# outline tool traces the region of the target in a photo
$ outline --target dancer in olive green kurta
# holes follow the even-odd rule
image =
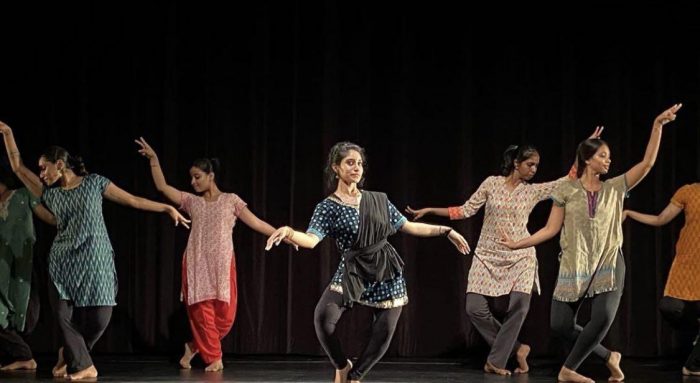
[[[13,178],[3,170],[0,179],[0,363],[4,364],[2,371],[17,370],[35,370],[37,365],[33,358],[32,351],[22,337],[23,333],[31,330],[33,323],[27,323],[27,318],[38,313],[28,313],[31,285],[33,258],[33,246],[36,241],[32,216],[32,210],[43,220],[55,224],[53,217],[26,188],[13,189]]]

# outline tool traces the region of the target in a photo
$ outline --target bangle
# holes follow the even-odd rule
[[[453,229],[449,227],[442,227],[448,230],[443,231],[441,234],[443,236],[448,237],[451,231],[453,231]]]
[[[11,156],[18,155],[21,153],[18,151],[13,151],[9,152],[10,157]]]

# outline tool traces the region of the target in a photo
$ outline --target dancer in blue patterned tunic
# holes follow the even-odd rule
[[[314,248],[326,235],[334,238],[342,256],[341,262],[329,286],[324,292],[316,306],[314,320],[317,337],[336,370],[335,383],[359,382],[385,353],[389,346],[403,306],[408,303],[405,281],[403,277],[403,262],[394,248],[387,242],[387,238],[398,230],[421,237],[446,236],[463,255],[469,252],[468,244],[462,236],[451,228],[407,221],[383,193],[360,190],[364,176],[365,150],[354,143],[339,142],[331,149],[325,171],[328,187],[333,193],[317,205],[307,231],[303,233],[286,226],[278,229],[268,238],[266,250],[285,239],[301,247]],[[336,325],[343,313],[355,303],[374,308],[374,319],[371,338],[354,367],[347,358],[335,333]]]
[[[102,213],[102,197],[136,209],[167,213],[176,223],[186,225],[188,221],[174,207],[134,196],[116,186],[106,178],[96,174],[88,174],[80,158],[70,156],[65,149],[55,146],[48,149],[39,159],[40,177],[22,164],[21,158],[10,127],[0,121],[0,127],[13,171],[35,196],[41,196],[44,203],[55,216],[57,225],[57,234],[49,253],[49,274],[51,279],[49,295],[63,335],[63,346],[59,352],[59,360],[53,371],[54,376],[75,380],[97,377],[98,373],[93,363],[89,353],[108,325],[113,308],[116,304],[117,282],[114,255]],[[73,320],[74,316],[78,317],[81,312],[86,316],[85,326],[77,326]]]

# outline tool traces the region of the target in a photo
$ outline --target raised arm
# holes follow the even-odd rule
[[[188,223],[191,222],[183,216],[173,207],[169,205],[149,200],[141,197],[135,196],[125,191],[117,186],[113,183],[109,183],[106,188],[103,194],[105,198],[117,203],[137,209],[155,212],[166,213],[172,218],[176,225],[181,224],[189,229]]]
[[[150,160],[149,161],[152,176],[157,190],[163,194],[170,201],[178,206],[182,204],[181,197],[181,191],[167,184],[157,155],[150,145],[146,142],[144,138],[141,137],[134,141],[142,148],[137,151],[143,156]]]
[[[15,141],[12,130],[8,125],[0,121],[0,132],[3,136],[4,141],[8,157],[13,171],[32,194],[39,198],[42,194],[43,190],[43,185],[39,177],[25,166],[21,158],[20,153]]]
[[[676,217],[683,209],[673,203],[669,203],[663,211],[657,215],[645,214],[634,211],[627,210],[623,213],[628,217],[634,220],[648,225],[655,226],[662,226],[666,224]]]
[[[669,122],[675,120],[677,111],[682,107],[682,104],[675,104],[656,117],[653,123],[651,135],[642,161],[635,165],[625,173],[625,180],[628,186],[628,190],[636,186],[649,172],[654,165],[657,157],[662,135],[663,126]]]
[[[56,220],[54,215],[47,209],[42,205],[41,204],[37,204],[33,209],[34,214],[41,220],[46,223],[53,226],[56,226]]]
[[[564,208],[559,206],[553,205],[546,225],[534,234],[526,238],[516,241],[512,241],[502,230],[502,238],[500,242],[509,248],[515,250],[535,246],[555,236],[561,229],[564,219]]]

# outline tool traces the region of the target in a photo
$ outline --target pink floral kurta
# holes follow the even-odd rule
[[[530,294],[534,289],[540,293],[535,247],[512,251],[498,242],[502,231],[515,240],[529,236],[527,225],[530,214],[536,204],[550,197],[551,192],[559,185],[569,179],[565,177],[551,182],[535,184],[521,183],[511,192],[505,186],[506,178],[502,176],[491,176],[486,179],[463,206],[449,208],[450,219],[463,219],[472,216],[485,204],[485,216],[480,236],[469,273],[467,292],[496,297],[508,294],[513,291]]]
[[[232,236],[232,232],[239,214],[247,204],[236,195],[231,193],[222,193],[216,201],[207,201],[202,197],[183,192],[181,196],[181,209],[189,215],[192,221],[188,243],[184,255],[184,263],[187,275],[184,301],[189,305],[208,300],[219,300],[229,303],[231,299],[230,294],[231,271],[235,273],[235,257]]]

